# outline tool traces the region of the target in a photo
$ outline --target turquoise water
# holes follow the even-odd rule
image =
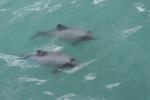
[[[150,25],[150,0],[0,0],[0,70],[0,100],[150,100],[150,81],[149,76],[150,68],[150,43],[149,39]],[[67,70],[58,74],[52,74],[51,69],[34,63],[20,60],[17,58],[25,54],[32,53],[38,49],[51,50],[59,50],[62,52],[67,53],[78,59],[81,63],[81,66],[77,69]],[[54,29],[59,22],[67,26],[74,27],[78,27],[92,31],[93,36],[96,37],[96,41],[84,42],[74,47],[73,47],[66,43],[52,37],[48,38],[41,37],[34,40],[29,40],[35,33],[41,30],[47,30]]]

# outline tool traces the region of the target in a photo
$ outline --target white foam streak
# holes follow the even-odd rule
[[[109,84],[105,86],[105,88],[110,89],[112,89],[116,87],[120,86],[120,83],[111,83],[113,84]]]
[[[144,4],[140,3],[136,3],[138,4],[135,4],[136,9],[140,12],[145,12],[146,8],[145,10]]]
[[[44,91],[43,93],[50,96],[56,95],[55,94],[49,91]]]
[[[96,78],[96,73],[90,73],[88,74],[83,78],[88,81],[91,80],[95,80]]]
[[[131,35],[141,29],[143,27],[140,25],[138,26],[136,26],[136,27],[125,30],[122,31],[122,35],[121,36],[126,38],[127,37]]]
[[[36,85],[41,85],[46,82],[48,81],[36,78],[23,77],[21,77],[17,79],[22,82],[36,82]]]
[[[56,100],[72,100],[70,98],[74,96],[76,96],[76,94],[72,93],[68,93],[70,94],[67,94],[57,98]]]
[[[67,93],[69,94],[64,94],[64,95],[57,98],[55,99],[58,100],[99,100],[101,99],[96,99],[92,97],[88,96],[84,96],[79,94],[71,93]]]
[[[106,0],[93,0],[93,4],[96,5],[101,3],[105,1]]]

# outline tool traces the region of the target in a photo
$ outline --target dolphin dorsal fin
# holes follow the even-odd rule
[[[57,24],[57,30],[64,30],[68,28],[64,25],[62,24],[61,24]]]

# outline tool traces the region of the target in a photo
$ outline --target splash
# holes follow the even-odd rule
[[[36,82],[36,85],[41,85],[46,82],[48,81],[36,78],[23,77],[21,77],[17,79],[21,82]]]
[[[5,61],[7,64],[7,66],[16,66],[14,67],[18,66],[22,68],[36,67],[38,66],[36,66],[30,65],[29,66],[25,60],[21,60],[20,57],[15,56],[13,55],[9,55],[1,53],[0,54],[0,59]]]

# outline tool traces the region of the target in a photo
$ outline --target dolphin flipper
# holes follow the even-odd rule
[[[20,59],[27,59],[31,57],[32,56],[34,55],[31,54],[29,55],[25,55],[19,58]]]
[[[76,67],[76,65],[71,63],[68,63],[61,65],[54,68],[52,72],[52,73],[56,73],[60,72],[64,69],[66,69]]]

